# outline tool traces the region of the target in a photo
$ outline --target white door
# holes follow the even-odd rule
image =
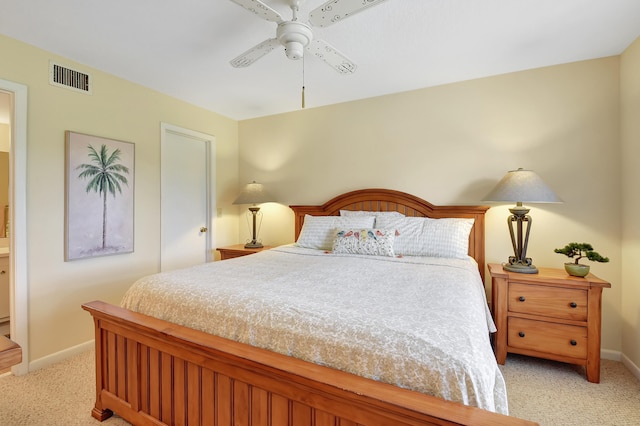
[[[211,170],[212,158],[214,151],[214,137],[205,134],[162,123],[161,128],[161,272],[201,264],[211,260],[211,243],[213,239],[211,212],[215,211],[214,201],[215,197]]]

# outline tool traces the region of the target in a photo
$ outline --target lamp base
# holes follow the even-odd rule
[[[260,208],[256,206],[252,206],[248,208],[250,209],[252,216],[252,240],[244,245],[245,248],[263,248],[263,245],[257,241],[256,222],[257,215]]]
[[[529,274],[537,274],[538,270],[535,266],[529,263],[523,262],[517,262],[513,263],[509,262],[502,265],[504,270],[511,272]]]

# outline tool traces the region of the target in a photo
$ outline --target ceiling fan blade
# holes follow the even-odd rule
[[[330,0],[312,11],[309,15],[309,21],[313,26],[320,27],[326,27],[375,5],[382,3],[387,0]]]
[[[352,61],[328,43],[319,39],[314,39],[306,48],[309,52],[329,65],[341,74],[352,74],[357,70],[357,65]]]
[[[231,65],[236,68],[247,67],[257,60],[264,56],[268,53],[275,49],[276,47],[280,46],[280,42],[276,38],[272,38],[264,41],[261,43],[248,50],[234,59],[230,61]]]
[[[283,19],[279,13],[261,1],[259,0],[230,0],[262,18],[266,20],[274,22],[279,23],[283,21]]]

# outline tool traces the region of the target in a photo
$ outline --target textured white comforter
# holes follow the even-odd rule
[[[125,295],[122,305],[129,309],[213,334],[359,375],[458,402],[506,414],[508,410],[505,384],[489,343],[489,332],[494,330],[476,263],[472,260],[405,257],[401,258],[355,255],[336,255],[290,245],[252,255],[149,276],[137,281]]]

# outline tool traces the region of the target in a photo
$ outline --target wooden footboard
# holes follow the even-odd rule
[[[116,413],[135,425],[247,425],[339,426],[362,425],[372,426],[395,425],[534,425],[534,423],[459,404],[403,389],[232,341],[136,313],[104,302],[93,301],[82,306],[93,315],[95,326],[96,366],[96,403],[91,415],[101,421]]]

